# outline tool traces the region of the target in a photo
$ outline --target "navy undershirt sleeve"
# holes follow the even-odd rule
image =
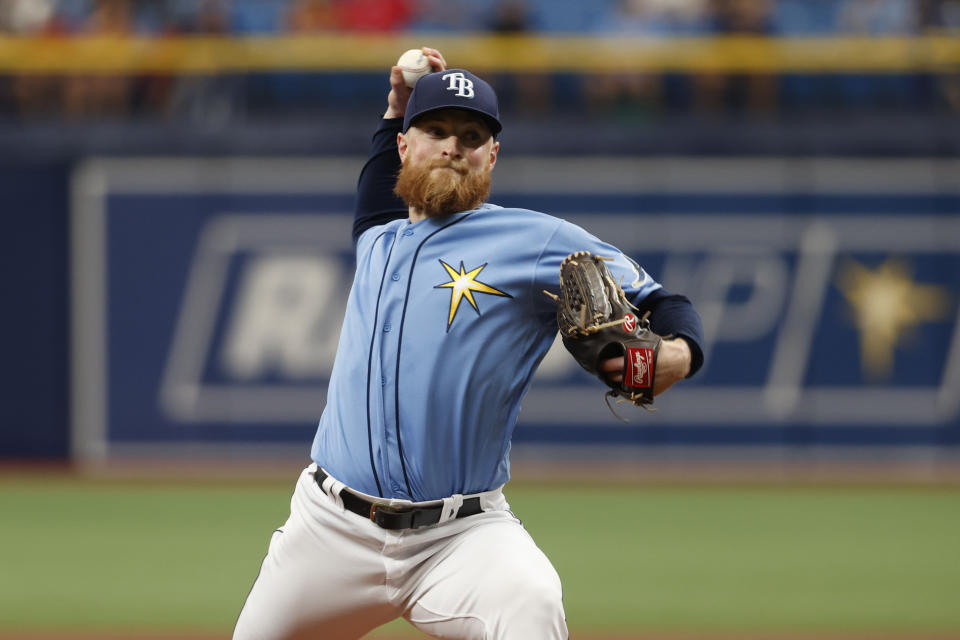
[[[690,347],[692,357],[690,371],[687,377],[691,377],[702,367],[704,360],[702,345],[704,340],[702,322],[699,315],[688,298],[678,294],[672,294],[661,288],[648,295],[638,307],[641,315],[647,311],[651,312],[649,319],[654,332],[663,336],[668,335],[685,339]]]
[[[370,155],[359,177],[355,207],[355,216],[352,235],[354,243],[365,230],[398,219],[408,217],[408,207],[393,191],[401,164],[397,149],[397,135],[402,127],[402,117],[393,119],[382,119],[378,128],[374,135]]]

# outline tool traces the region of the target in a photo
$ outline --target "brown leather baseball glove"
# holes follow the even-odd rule
[[[654,402],[653,394],[656,363],[662,339],[651,330],[646,316],[640,318],[605,264],[603,258],[586,251],[572,253],[562,262],[560,270],[561,293],[559,297],[554,296],[557,302],[557,319],[563,342],[567,349],[585,370],[597,376],[610,387],[606,397],[627,400],[645,408]],[[623,378],[621,382],[612,382],[599,367],[604,360],[624,356]]]

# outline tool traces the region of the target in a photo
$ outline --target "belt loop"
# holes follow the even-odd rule
[[[335,502],[342,511],[345,508],[340,493],[346,487],[343,483],[336,480],[328,475],[324,480],[321,487]]]
[[[464,499],[463,495],[459,494],[455,494],[443,499],[443,505],[439,523],[442,523],[452,519],[456,518],[457,514],[463,503]]]
[[[502,491],[503,485],[495,489],[478,494],[480,501],[480,506],[482,511],[504,510],[509,510],[510,507],[506,500]]]

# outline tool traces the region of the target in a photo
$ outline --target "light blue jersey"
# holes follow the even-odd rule
[[[635,304],[661,286],[618,250],[569,222],[541,213],[486,204],[475,210],[412,224],[405,218],[365,230],[357,242],[357,270],[348,303],[324,410],[312,448],[312,459],[349,487],[369,495],[423,501],[490,490],[508,482],[510,443],[523,397],[538,366],[557,335],[556,305],[543,291],[559,292],[559,263],[572,252],[584,250],[617,259],[607,265]]]

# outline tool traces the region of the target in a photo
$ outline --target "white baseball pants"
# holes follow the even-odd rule
[[[500,490],[480,495],[485,512],[414,530],[384,530],[369,520],[343,509],[340,500],[319,487],[314,478],[315,465],[308,466],[301,475],[292,498],[290,518],[273,535],[258,577],[239,616],[233,640],[354,639],[400,615],[427,634],[439,638],[479,640],[566,640],[568,636],[561,597],[560,579],[552,565],[512,513]],[[342,485],[334,481],[332,494]]]

